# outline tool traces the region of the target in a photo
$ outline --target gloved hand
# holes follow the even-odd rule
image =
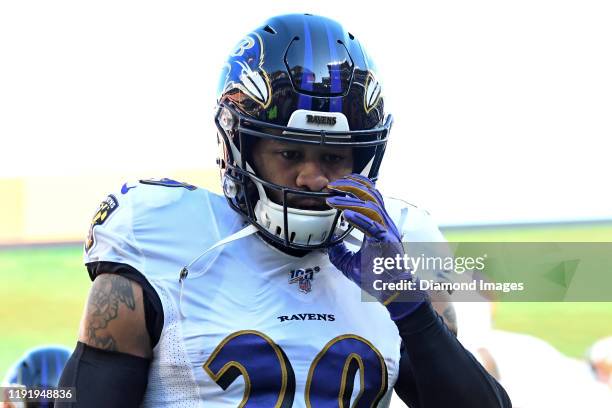
[[[374,281],[379,279],[384,282],[395,283],[402,281],[415,281],[411,271],[402,267],[386,268],[382,274],[378,275],[373,273],[375,258],[395,258],[404,256],[404,250],[399,231],[385,209],[383,199],[371,180],[358,174],[352,174],[329,183],[328,188],[344,195],[334,196],[327,199],[328,206],[342,210],[345,220],[365,234],[360,250],[356,253],[351,251],[341,242],[329,248],[328,255],[332,264],[351,280],[387,307],[393,320],[398,320],[412,313],[418,306],[427,301],[427,295],[423,292],[416,290],[401,292],[394,290],[376,290],[373,285]]]

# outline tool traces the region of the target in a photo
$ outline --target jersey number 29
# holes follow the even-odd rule
[[[244,394],[239,407],[255,408],[264,407],[287,408],[292,407],[295,391],[295,378],[292,366],[285,353],[272,339],[260,332],[252,330],[234,332],[219,344],[202,367],[223,390],[227,389],[238,376],[242,376],[245,384]],[[359,371],[360,391],[351,406],[357,408],[374,407],[383,396],[387,388],[387,367],[381,354],[370,342],[360,336],[348,334],[336,337],[327,343],[315,358],[310,367],[305,388],[305,402],[307,407],[332,407],[349,408],[355,376]]]

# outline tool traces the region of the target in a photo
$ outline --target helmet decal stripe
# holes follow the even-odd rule
[[[298,109],[311,110],[312,108],[312,97],[308,95],[303,94],[299,94],[298,105]]]
[[[309,75],[313,75],[312,69],[313,65],[313,61],[312,42],[310,30],[307,21],[307,16],[303,16],[304,38],[304,64],[301,81],[303,90],[313,91],[312,78],[309,78]],[[300,94],[298,105],[298,109],[312,110],[312,97],[307,95]]]
[[[331,91],[333,93],[338,93],[342,91],[340,73],[338,66],[335,66],[330,69]],[[331,60],[332,61],[337,62],[339,58],[337,54],[334,39],[327,22],[324,22],[327,38]],[[342,112],[342,97],[335,97],[330,99],[329,108],[329,112]]]
[[[313,91],[312,78],[308,76],[313,74],[312,70],[313,66],[313,57],[312,42],[310,30],[306,18],[304,18],[304,40],[305,44],[304,49],[304,67],[302,75],[302,86],[305,90],[309,91]]]

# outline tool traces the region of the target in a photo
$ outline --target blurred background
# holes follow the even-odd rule
[[[231,3],[139,1],[59,1],[0,2],[0,328],[0,376],[26,348],[44,343],[73,345],[90,281],[81,262],[81,245],[100,200],[125,182],[142,178],[169,177],[219,191],[215,160],[217,148],[212,117],[218,78],[225,56],[243,35],[272,15],[294,12],[321,14],[340,20],[363,43],[377,64],[387,108],[396,118],[380,177],[380,190],[429,210],[450,241],[610,241],[612,237],[612,206],[610,149],[612,100],[612,5],[606,1],[573,1],[521,0],[503,3],[478,0],[424,2],[311,0],[307,5],[289,1],[236,1]],[[484,324],[491,330],[531,336],[570,360],[584,365],[592,343],[612,334],[612,303],[506,303],[488,307]],[[541,379],[553,375],[551,366],[530,358],[523,369]],[[509,341],[514,353],[531,355],[521,341]],[[502,350],[503,338],[489,348]]]

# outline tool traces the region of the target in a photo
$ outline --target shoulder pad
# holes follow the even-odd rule
[[[147,183],[133,182],[124,184],[120,190],[107,197],[99,208],[91,224],[84,254],[84,263],[89,267],[98,262],[107,262],[128,265],[142,274],[147,280],[177,278],[180,267],[187,264],[206,248],[225,236],[231,234],[236,227],[240,225],[241,217],[227,205],[225,197],[217,196],[202,188],[191,191],[186,187],[177,185],[173,188]]]

